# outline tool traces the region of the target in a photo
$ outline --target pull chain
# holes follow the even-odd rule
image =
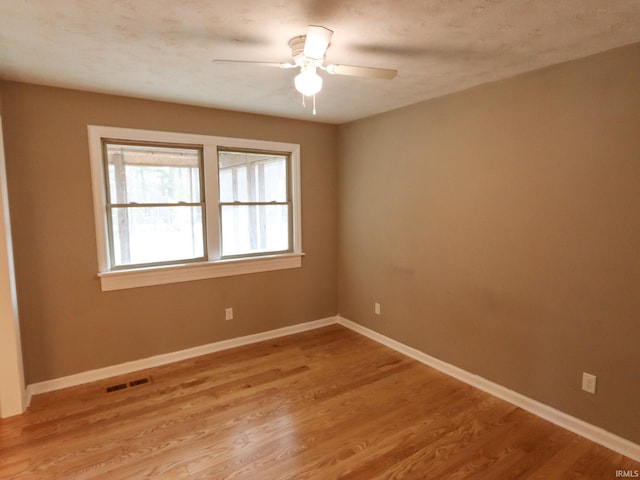
[[[313,98],[313,115],[316,115],[316,96],[314,93]],[[302,102],[303,108],[306,108],[306,101],[305,96],[306,95],[302,94]]]

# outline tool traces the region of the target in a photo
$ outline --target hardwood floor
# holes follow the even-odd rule
[[[464,384],[338,325],[201,357],[139,373],[37,396],[26,414],[0,421],[0,478],[7,479],[139,479],[353,479],[614,479],[618,470],[640,470],[640,464],[553,425],[507,403]],[[106,387],[143,378],[148,377],[151,382],[106,393]]]

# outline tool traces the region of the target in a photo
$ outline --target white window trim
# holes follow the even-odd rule
[[[102,291],[106,291],[203,279],[302,267],[302,258],[300,171],[300,148],[298,144],[181,133],[89,125],[88,130],[98,261],[98,272]],[[205,172],[205,183],[208,199],[215,199],[215,204],[207,203],[206,215],[208,225],[219,225],[217,162],[217,147],[291,152],[291,178],[293,218],[293,250],[284,254],[276,254],[225,260],[220,259],[219,239],[207,234],[208,261],[202,262],[138,268],[110,270],[106,217],[106,191],[101,142],[102,137],[125,140],[203,145]],[[216,168],[207,167],[216,164]]]

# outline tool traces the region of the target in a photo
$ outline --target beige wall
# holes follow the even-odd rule
[[[221,340],[331,316],[337,313],[336,281],[337,169],[335,126],[44,87],[5,82],[2,89],[7,164],[19,302],[27,384]],[[289,270],[101,293],[97,273],[97,262],[86,124],[165,130],[300,143],[301,159],[304,267]],[[235,320],[224,321],[224,307],[234,307]]]
[[[1,97],[19,302],[27,384],[136,359],[342,313],[346,317],[421,350],[639,443],[637,407],[640,403],[640,294],[640,208],[640,45],[635,45],[341,126],[334,126],[13,83],[2,83]],[[101,293],[96,274],[97,264],[86,129],[87,124],[179,131],[300,143],[302,149],[303,227],[305,257],[301,269]],[[582,370],[598,375],[598,394],[594,397],[579,390]],[[234,306],[236,320],[224,322],[224,308]],[[382,303],[382,316],[372,314],[375,301]]]
[[[339,311],[343,316],[432,355],[639,443],[640,355],[640,45],[637,44],[341,126],[339,134]],[[581,392],[580,385],[583,370],[598,375],[598,395]],[[382,304],[382,316],[373,315],[374,301]]]

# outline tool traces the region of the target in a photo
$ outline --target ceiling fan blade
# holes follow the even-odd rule
[[[307,33],[303,53],[305,57],[316,60],[323,60],[333,34],[333,31],[321,26],[309,25]]]
[[[211,62],[215,63],[226,64],[238,64],[262,66],[271,67],[283,68],[284,69],[289,68],[293,68],[297,67],[297,65],[289,63],[272,62],[252,61],[229,60],[223,59],[215,59]]]
[[[396,77],[398,73],[398,70],[369,67],[365,67],[348,65],[329,65],[324,68],[329,74],[352,76],[372,78],[383,79],[392,79]]]

